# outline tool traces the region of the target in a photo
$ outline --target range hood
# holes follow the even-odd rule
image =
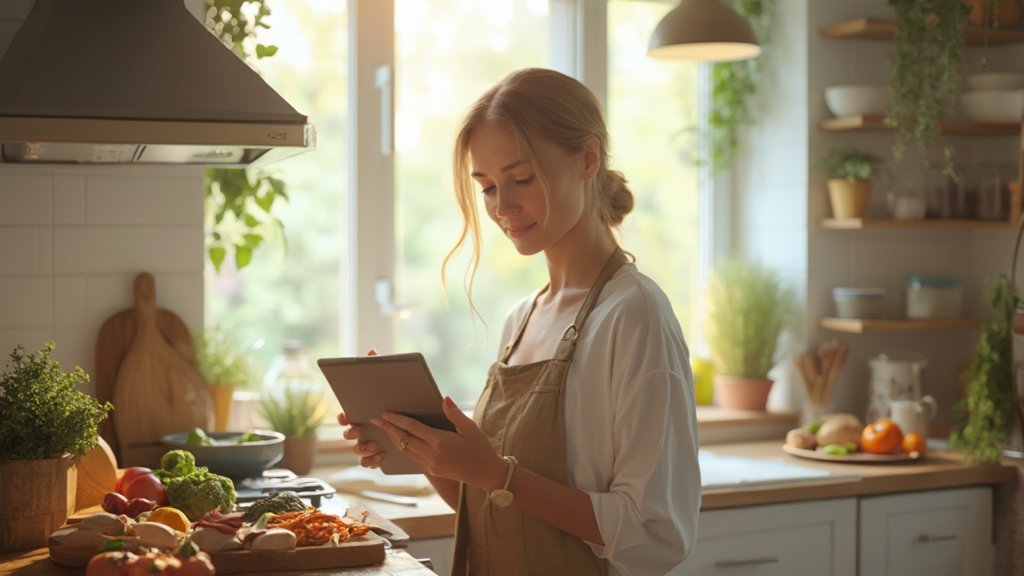
[[[263,164],[312,149],[315,145],[315,128],[239,58],[190,14],[182,0],[38,0],[0,62],[0,163],[140,163],[239,166]]]

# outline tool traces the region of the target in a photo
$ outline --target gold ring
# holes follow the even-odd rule
[[[399,444],[399,449],[403,451],[406,449],[409,441],[413,436],[411,433],[407,433],[405,436],[400,439]]]

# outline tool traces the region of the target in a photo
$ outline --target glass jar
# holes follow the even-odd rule
[[[924,185],[902,185],[893,188],[889,194],[888,201],[891,216],[898,220],[915,220],[925,218],[927,210],[927,200]]]
[[[949,276],[931,275],[916,275],[908,277],[907,282],[906,317],[912,319],[962,318],[963,290],[962,282],[957,278]]]

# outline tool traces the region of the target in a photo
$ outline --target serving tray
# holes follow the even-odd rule
[[[225,574],[257,572],[298,571],[365,566],[384,562],[386,554],[387,541],[372,531],[336,545],[299,547],[291,550],[245,550],[211,553],[210,557],[218,575]]]
[[[903,463],[917,461],[923,459],[924,455],[918,452],[880,455],[858,452],[846,455],[833,455],[818,451],[799,448],[783,444],[783,451],[794,456],[814,460],[858,464],[872,464]]]

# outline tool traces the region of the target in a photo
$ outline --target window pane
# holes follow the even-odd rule
[[[609,128],[612,140],[612,166],[625,174],[636,200],[634,212],[626,217],[622,229],[622,246],[636,255],[638,268],[657,282],[668,295],[689,341],[699,328],[692,304],[699,297],[699,204],[698,169],[690,159],[694,156],[698,113],[698,64],[649,59],[645,54],[647,39],[657,23],[674,5],[632,0],[611,0],[608,4]]]
[[[494,360],[505,313],[517,300],[546,281],[542,259],[521,257],[483,214],[485,248],[473,295],[473,301],[488,325],[474,321],[461,285],[467,259],[459,259],[450,266],[447,295],[440,285],[440,264],[458,237],[461,221],[452,190],[451,166],[454,135],[464,110],[490,85],[510,71],[527,66],[549,66],[547,0],[507,0],[482,2],[467,0],[396,0],[396,164],[399,259],[398,300],[414,305],[409,316],[398,324],[397,350],[423,352],[443,392],[462,402],[473,402],[484,385],[488,365]]]
[[[294,107],[308,116],[317,129],[317,151],[300,155],[267,167],[268,172],[286,181],[288,200],[273,208],[283,223],[286,241],[279,234],[268,239],[255,254],[251,264],[238,273],[229,258],[218,274],[207,271],[207,323],[222,324],[246,344],[262,339],[267,343],[254,354],[264,371],[281,352],[283,343],[293,338],[304,341],[312,357],[335,356],[346,344],[340,341],[345,312],[341,307],[348,281],[344,276],[349,249],[346,227],[348,204],[347,116],[348,88],[348,14],[345,2],[334,0],[274,0],[269,29],[259,31],[258,42],[279,46],[276,56],[255,61],[256,70]]]

